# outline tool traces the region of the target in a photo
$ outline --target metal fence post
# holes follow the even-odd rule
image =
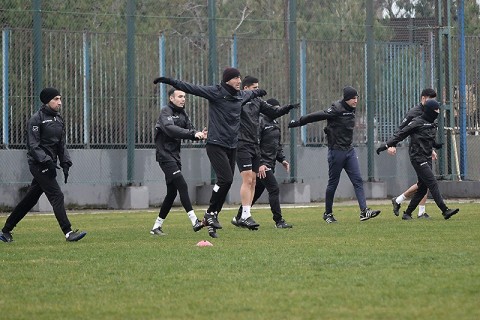
[[[7,28],[2,31],[2,57],[3,55],[2,64],[2,88],[3,118],[3,143],[8,149],[9,139],[9,84],[9,72],[8,74],[9,66],[9,47],[10,29]]]
[[[231,66],[235,68],[237,68],[238,64],[237,56],[238,52],[237,45],[238,45],[237,41],[237,37],[236,34],[234,34],[231,48]]]
[[[127,4],[127,51],[126,55],[127,73],[126,85],[127,99],[127,180],[129,185],[134,184],[134,173],[135,157],[134,153],[135,149],[135,104],[136,100],[135,79],[135,14],[136,0],[129,0]]]
[[[165,43],[165,37],[163,33],[159,38],[159,76],[165,76],[166,74],[166,64]],[[160,95],[159,104],[159,109],[167,104],[167,97],[166,86],[165,84],[161,84],[159,90]]]
[[[374,128],[375,106],[375,99],[374,95],[375,83],[374,41],[373,18],[374,13],[373,10],[373,0],[367,0],[366,17],[366,79],[367,95],[366,100],[367,122],[367,142],[368,176],[368,181],[374,181],[374,164],[375,160],[374,155]]]
[[[84,128],[83,133],[84,139],[83,143],[86,148],[90,148],[90,126],[91,114],[90,87],[91,66],[90,61],[90,46],[89,35],[86,31],[83,34],[83,68],[84,74],[83,78],[84,114],[84,122],[83,120]]]
[[[442,3],[443,0],[437,0],[437,45],[436,52],[439,53],[435,55],[436,59],[437,75],[437,96],[440,103],[444,103],[443,97],[444,91],[445,82],[444,63],[444,57],[442,53],[443,47],[443,38],[441,30],[443,24]],[[445,129],[444,131],[445,121],[444,112],[441,112],[438,118],[438,132],[439,142],[442,143],[446,140],[444,140]],[[445,167],[445,150],[448,148],[444,148],[438,153],[439,173],[443,178],[446,174]]]
[[[43,50],[42,27],[42,16],[41,12],[42,0],[32,0],[33,14],[33,45],[34,49],[33,56],[33,86],[34,102],[35,98],[39,97],[43,84]],[[40,105],[37,106],[40,107]]]
[[[463,181],[467,176],[467,165],[466,120],[466,77],[465,54],[465,29],[464,0],[459,0],[457,4],[458,8],[459,36],[459,58],[458,62],[459,84],[459,120],[460,142],[460,176]]]
[[[307,60],[306,62],[307,57],[306,52],[306,42],[304,38],[301,42],[300,51],[300,93],[301,115],[306,114],[306,110],[307,88],[307,71],[306,66]],[[301,141],[304,146],[307,144],[306,138],[307,136],[307,130],[306,126],[301,126]]]
[[[289,21],[288,25],[289,35],[289,81],[290,103],[296,103],[296,86],[297,82],[296,63],[297,58],[296,41],[296,0],[289,0]],[[296,158],[297,154],[296,147],[296,130],[290,130],[290,158],[291,162],[290,179],[291,182],[296,182],[297,178]],[[290,118],[293,119],[294,115],[293,109],[290,113]]]
[[[208,0],[208,23],[209,45],[209,51],[208,74],[209,84],[213,85],[216,83],[218,68],[217,52],[217,48],[216,17],[216,11],[215,0]],[[211,166],[211,184],[215,184],[216,176],[214,171]]]

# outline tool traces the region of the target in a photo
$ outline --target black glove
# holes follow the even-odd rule
[[[44,162],[43,168],[41,169],[41,173],[51,178],[55,178],[57,176],[57,172],[56,171],[57,167],[52,160],[48,160],[45,164]]]
[[[62,165],[61,163],[61,166],[63,170],[64,178],[64,183],[66,184],[68,179],[69,173],[70,164],[69,166],[67,163],[63,163]]]
[[[384,145],[376,149],[376,152],[378,156],[382,151],[384,151],[388,149],[388,146],[386,145]]]
[[[288,123],[288,128],[292,128],[301,126],[300,122],[296,120],[291,120],[289,124]]]
[[[261,89],[257,89],[256,92],[257,90],[257,95],[258,97],[262,97],[268,94],[267,93],[265,90]]]
[[[300,107],[300,103],[295,103],[297,104],[292,104],[288,105],[289,110],[296,109]]]
[[[441,149],[443,147],[443,143],[438,143],[434,142],[433,145],[434,148],[437,149]]]
[[[159,78],[155,78],[153,82],[154,84],[163,83],[173,85],[174,82],[173,79],[171,79],[167,77],[157,77]]]

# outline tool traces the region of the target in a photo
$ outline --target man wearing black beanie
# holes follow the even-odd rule
[[[437,133],[437,125],[434,123],[440,111],[439,103],[432,98],[425,103],[422,115],[415,118],[403,128],[395,133],[385,144],[377,149],[377,154],[397,144],[410,136],[409,154],[411,163],[417,174],[418,182],[418,189],[412,198],[402,217],[403,220],[411,220],[412,213],[429,190],[436,204],[441,211],[445,221],[460,211],[457,209],[449,209],[444,202],[443,198],[439,190],[438,184],[432,169],[432,153],[433,149],[437,144],[435,141]]]
[[[358,95],[357,90],[350,86],[345,86],[343,90],[343,100],[346,101],[353,99],[358,98]]]
[[[43,192],[52,206],[55,216],[68,242],[81,240],[87,233],[77,230],[73,231],[64,206],[64,196],[56,180],[57,172],[57,158],[64,173],[64,182],[67,183],[69,169],[72,164],[66,145],[66,133],[64,121],[59,112],[62,103],[60,92],[54,88],[44,88],[40,94],[40,99],[43,105],[27,122],[27,157],[30,171],[33,176],[32,182],[25,196],[15,208],[7,219],[0,233],[0,240],[11,243],[13,239],[11,232],[16,226],[38,201]]]
[[[358,95],[357,90],[350,86],[346,86],[343,90],[343,99],[335,102],[326,110],[312,113],[302,116],[298,121],[292,120],[288,126],[290,128],[302,126],[308,123],[324,120],[327,120],[327,125],[324,130],[327,136],[328,142],[328,153],[329,177],[325,199],[325,212],[322,218],[328,223],[333,223],[337,221],[333,215],[333,203],[335,192],[339,182],[342,170],[345,170],[353,185],[360,209],[360,221],[365,221],[380,215],[380,210],[373,210],[367,207],[363,184],[356,152],[352,145],[353,137],[353,132],[355,125],[355,113],[358,100]]]
[[[225,69],[223,73],[222,80],[225,83],[229,82],[232,79],[237,78],[241,78],[241,75],[238,69],[231,67],[229,67]]]
[[[229,190],[233,182],[236,154],[240,124],[240,116],[242,105],[252,99],[266,95],[266,91],[261,89],[245,91],[239,89],[241,83],[240,72],[235,68],[229,67],[224,70],[221,83],[216,85],[206,86],[201,86],[170,78],[164,77],[157,78],[153,81],[155,84],[160,83],[168,84],[189,94],[205,98],[209,101],[209,114],[208,135],[206,143],[206,151],[217,178],[217,182],[213,187],[209,206],[204,216],[203,222],[212,238],[218,238],[216,230],[223,228],[218,221],[218,215],[222,208]]]

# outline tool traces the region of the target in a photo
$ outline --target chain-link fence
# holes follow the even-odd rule
[[[306,93],[302,103],[303,113],[327,108],[331,102],[339,98],[344,85],[354,85],[360,92],[354,143],[365,144],[367,139],[366,87],[366,64],[365,17],[354,13],[364,12],[363,3],[356,1],[333,4],[321,1],[299,1],[293,9],[289,2],[277,0],[216,3],[213,18],[208,5],[216,1],[189,2],[181,1],[174,5],[169,1],[136,1],[135,20],[135,121],[135,149],[154,149],[154,125],[162,105],[162,86],[153,86],[152,81],[159,73],[196,84],[210,84],[209,68],[215,58],[216,80],[225,66],[236,65],[244,75],[249,74],[260,78],[260,86],[268,91],[268,97],[274,97],[283,103],[291,103],[289,40],[290,14],[295,10],[296,79],[297,101]],[[10,150],[25,149],[25,122],[40,105],[34,90],[36,43],[41,42],[41,85],[58,87],[62,93],[64,107],[62,112],[67,123],[67,141],[70,149],[127,149],[127,101],[127,0],[105,1],[92,6],[88,1],[36,1],[27,2],[21,1],[6,1],[0,10],[2,25],[2,113],[1,148]],[[399,25],[379,22],[375,26],[375,142],[384,141],[391,136],[407,110],[419,102],[421,90],[426,87],[437,87],[436,25],[405,24],[406,36],[397,33]],[[478,164],[480,108],[478,78],[480,37],[467,37],[467,98],[466,105],[468,140],[468,162],[472,165]],[[297,137],[297,144],[312,147],[325,147],[326,141],[323,131],[324,121],[304,127]],[[196,128],[203,128],[207,123],[207,101],[188,95],[187,110]],[[216,58],[209,51],[211,22],[215,22]],[[290,133],[286,126],[291,116],[285,116],[281,121],[284,143],[289,144]],[[446,131],[446,135],[454,133],[458,155],[459,128],[457,110],[454,127]],[[457,64],[457,39],[452,37],[452,63]],[[98,175],[96,179],[89,178],[88,182],[113,183],[108,176]],[[15,177],[2,176],[0,183],[18,183]],[[469,167],[468,179],[479,179],[477,171]],[[159,171],[148,175],[152,179],[163,180],[163,175]],[[203,147],[202,143],[186,143],[185,147]],[[415,30],[426,33],[428,38],[415,36]],[[458,97],[454,94],[454,111],[459,108]],[[454,73],[453,85],[458,86],[458,74]],[[40,20],[40,29],[35,29],[35,22]],[[458,166],[455,162],[447,162],[447,166]],[[292,117],[298,117],[301,112],[297,111]]]

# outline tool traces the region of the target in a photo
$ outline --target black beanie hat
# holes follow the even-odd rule
[[[430,99],[426,101],[425,106],[425,110],[432,110],[434,111],[440,108],[440,106],[438,102],[434,99]]]
[[[280,105],[279,101],[273,98],[269,98],[271,99],[266,100],[267,103],[273,106],[280,106]]]
[[[227,82],[232,79],[240,76],[240,73],[238,69],[231,67],[229,67],[224,70],[222,80],[224,81],[222,82]]]
[[[358,95],[357,90],[350,86],[345,86],[343,90],[343,100],[346,101],[347,101],[356,97],[358,97]]]
[[[48,104],[54,97],[59,96],[60,96],[60,92],[57,89],[53,88],[45,88],[41,91],[40,95],[40,99],[43,104]]]
[[[435,111],[441,108],[437,101],[433,99],[428,99],[424,105],[423,118],[432,123],[434,122],[437,117],[440,114]]]

